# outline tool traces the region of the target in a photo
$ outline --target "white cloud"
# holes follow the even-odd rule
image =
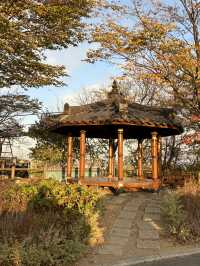
[[[76,47],[70,47],[67,49],[55,51],[50,51],[50,50],[46,52],[47,59],[47,63],[55,65],[64,65],[66,68],[69,75],[82,64],[83,64],[82,60],[86,58],[86,54],[90,44],[84,43]]]

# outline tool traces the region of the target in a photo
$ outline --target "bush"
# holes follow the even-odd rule
[[[93,244],[101,240],[102,234],[101,230],[98,225],[98,220],[100,208],[101,194],[96,190],[76,185],[66,185],[53,180],[45,180],[34,184],[19,185],[15,184],[11,184],[0,193],[0,265],[31,265],[35,266],[52,265],[69,265],[77,259],[86,247],[87,244]]]
[[[185,183],[184,187],[172,192],[167,194],[164,198],[162,204],[162,212],[166,227],[170,234],[176,237],[180,242],[193,241],[199,241],[200,237],[200,184],[196,181],[192,181]]]

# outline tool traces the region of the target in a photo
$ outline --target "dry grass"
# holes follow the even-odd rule
[[[184,186],[174,191],[168,193],[163,200],[162,207],[162,211],[164,219],[166,222],[166,226],[171,235],[175,236],[178,241],[183,242],[198,242],[200,239],[200,182],[191,179],[190,181],[186,182]]]
[[[200,183],[196,181],[190,180],[191,181],[187,182],[183,188],[179,189],[177,193],[179,193],[181,201],[184,207],[184,209],[186,213],[186,217],[185,221],[190,232],[190,238],[194,240],[199,240],[200,238]]]

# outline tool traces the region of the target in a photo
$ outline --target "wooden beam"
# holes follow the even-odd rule
[[[124,179],[123,172],[123,129],[118,129],[118,178],[119,180],[123,180]]]
[[[73,142],[72,134],[70,133],[68,133],[67,138],[67,181],[72,179],[72,158],[73,160],[72,156]]]
[[[155,180],[159,179],[158,178],[158,155],[157,138],[157,132],[152,132],[151,135],[152,135],[151,144],[152,161],[152,178]]]
[[[111,139],[109,139],[109,156],[108,171],[108,177],[110,178],[114,177],[114,141]]]
[[[85,153],[86,149],[85,145],[86,141],[86,131],[82,130],[80,132],[80,155],[79,170],[79,182],[84,179],[85,175]]]
[[[143,169],[142,165],[143,155],[142,145],[143,139],[138,139],[138,176],[141,178],[143,178]]]

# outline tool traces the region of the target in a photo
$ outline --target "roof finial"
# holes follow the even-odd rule
[[[118,93],[118,85],[116,80],[114,80],[112,86],[112,92],[117,93]]]

